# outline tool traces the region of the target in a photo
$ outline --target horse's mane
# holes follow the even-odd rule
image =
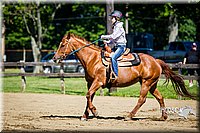
[[[91,43],[84,38],[77,35],[73,33],[68,33],[67,36],[70,35],[70,37],[76,38],[81,40],[87,43]]]
[[[72,38],[70,37],[78,39],[86,43],[86,44],[90,44],[92,43],[88,41],[84,38],[77,35],[73,33],[66,33],[68,34],[64,36],[67,37]],[[90,45],[90,49],[91,48],[95,50],[100,51],[99,47],[94,45]]]

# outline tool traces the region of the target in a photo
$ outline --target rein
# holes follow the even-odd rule
[[[89,46],[103,39],[99,39],[97,40],[96,40],[89,44],[87,44],[81,47],[76,50],[75,50],[68,54],[68,56],[73,54],[79,51],[84,48]]]

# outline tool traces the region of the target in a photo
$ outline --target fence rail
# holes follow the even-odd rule
[[[81,64],[78,62],[72,62],[74,63],[70,62],[65,63],[63,62],[59,63],[49,62],[3,62],[2,61],[1,66],[54,66],[67,64],[68,65],[75,64],[73,65],[77,64]]]
[[[50,66],[54,65],[53,66],[57,65],[66,64],[81,64],[78,62],[66,62],[68,63],[63,62],[59,63],[49,62],[25,62],[21,61],[19,62],[1,62],[0,66],[39,66],[37,65],[44,66]],[[189,64],[173,63],[167,63],[170,67],[177,68],[199,68],[200,66],[200,64]]]
[[[34,77],[32,76],[45,77],[62,77],[62,76],[66,78],[78,78],[86,76],[85,75],[81,73],[24,73],[20,72],[22,73],[3,73],[2,75],[3,77],[18,76],[27,76]]]
[[[80,73],[64,73],[63,66],[64,65],[77,65],[81,64],[77,62],[75,63],[62,63],[44,62],[3,62],[0,64],[1,68],[4,67],[13,66],[18,67],[22,70],[21,71],[20,73],[2,73],[0,74],[4,77],[11,76],[21,76],[22,82],[21,88],[22,88],[21,92],[25,91],[26,85],[26,76],[32,76],[49,77],[59,77],[61,81],[61,89],[64,94],[65,92],[65,85],[64,78],[82,77],[86,76],[85,75]],[[57,66],[60,65],[60,73],[26,73],[24,69],[25,66]],[[178,70],[180,72],[181,69],[196,69],[200,68],[200,64],[184,64],[176,63],[174,64],[170,63],[166,63],[168,64],[170,68]],[[200,80],[200,76],[188,76],[182,75],[183,79],[188,80],[190,79],[195,80]],[[162,75],[161,78],[164,78],[164,75]]]

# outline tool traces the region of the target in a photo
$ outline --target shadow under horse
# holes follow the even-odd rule
[[[171,80],[174,89],[177,94],[182,96],[189,97],[192,99],[196,99],[196,96],[191,95],[187,90],[182,77],[173,72],[167,64],[163,60],[156,59],[149,55],[141,53],[138,53],[141,60],[140,64],[136,66],[126,67],[119,67],[119,75],[117,79],[110,85],[113,87],[124,87],[129,86],[138,82],[139,82],[141,86],[140,91],[140,95],[137,103],[133,110],[128,114],[126,119],[132,119],[141,106],[145,103],[147,97],[147,93],[150,92],[156,99],[159,103],[162,114],[160,120],[166,120],[168,116],[165,109],[165,105],[164,100],[161,94],[157,88],[157,84],[162,73],[165,75],[167,84]],[[93,45],[89,44],[93,44],[80,37],[71,33],[69,33],[63,37],[61,41],[57,51],[54,56],[53,59],[59,62],[60,61],[70,54],[75,53],[75,54],[81,63],[85,70],[85,77],[87,84],[88,91],[86,95],[87,103],[84,113],[80,120],[88,120],[90,110],[94,116],[97,116],[97,111],[96,107],[92,103],[95,93],[100,87],[105,88],[107,87],[106,67],[102,64],[101,49]]]

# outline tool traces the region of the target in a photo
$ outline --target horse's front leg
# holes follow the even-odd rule
[[[96,108],[92,103],[95,93],[102,85],[102,82],[97,81],[99,80],[94,80],[91,86],[90,85],[89,83],[88,86],[89,87],[90,87],[88,91],[86,96],[87,100],[87,103],[85,111],[81,119],[82,120],[87,120],[87,119],[89,115],[89,110],[90,110],[96,118],[97,114]]]
[[[83,115],[81,118],[81,120],[87,120],[87,119],[89,116],[90,108],[89,110],[88,104],[89,103],[87,103],[84,114]],[[90,86],[91,88],[91,83],[89,82],[88,81],[87,86],[89,92]],[[92,102],[93,100],[95,93],[94,93],[91,98]]]

